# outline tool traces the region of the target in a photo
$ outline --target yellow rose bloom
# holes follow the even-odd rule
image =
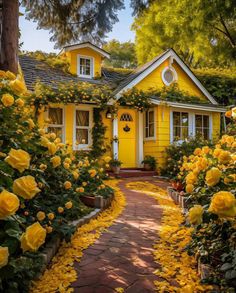
[[[200,205],[195,205],[191,208],[190,209],[188,214],[188,218],[191,224],[193,225],[197,225],[201,224],[202,220],[203,211],[204,211],[203,207]]]
[[[25,199],[32,199],[36,194],[40,192],[40,190],[37,186],[37,184],[34,177],[30,175],[27,175],[14,180],[13,187],[13,192],[18,195],[24,198]]]
[[[204,154],[208,154],[210,150],[209,146],[204,146],[203,148],[202,146],[202,151]]]
[[[41,145],[45,147],[48,147],[49,142],[50,143],[48,139],[49,138],[47,138],[44,136],[42,136],[40,140]]]
[[[72,162],[70,158],[66,158],[64,161],[65,163],[69,164],[73,163]]]
[[[194,185],[192,184],[187,184],[185,189],[187,193],[191,193],[193,191],[194,187]]]
[[[41,226],[39,222],[37,222],[28,227],[21,237],[21,247],[24,252],[27,251],[33,251],[33,252],[37,251],[42,244],[44,244],[46,236],[46,230]]]
[[[236,117],[236,107],[235,107],[231,109],[233,119],[235,119]]]
[[[15,104],[19,107],[23,107],[25,103],[24,100],[23,100],[20,98],[19,98],[15,100]]]
[[[64,208],[62,207],[58,207],[58,213],[63,213],[64,212]]]
[[[194,151],[194,155],[197,156],[201,155],[202,150],[200,148],[196,148]]]
[[[65,205],[66,209],[71,209],[73,207],[73,203],[70,201],[68,201]]]
[[[32,119],[28,119],[27,121],[30,129],[33,129],[35,126],[35,124],[33,120]]]
[[[54,140],[56,139],[56,134],[54,133],[50,133],[50,138]]]
[[[232,174],[228,175],[228,176],[224,178],[224,183],[227,184],[234,182],[236,182],[236,174]]]
[[[87,182],[82,182],[82,184],[84,187],[87,186]]]
[[[214,186],[219,183],[222,173],[218,168],[214,167],[207,171],[205,178],[205,181],[207,185],[212,187],[213,186]]]
[[[18,198],[15,194],[11,193],[6,190],[3,190],[0,194],[0,219],[4,219],[9,216],[12,215],[14,215],[17,210],[19,209],[20,203],[19,199]]]
[[[6,71],[5,75],[6,77],[7,78],[11,80],[15,80],[16,79],[16,75],[13,73],[9,71]]]
[[[232,114],[232,111],[230,110],[225,113],[225,117],[230,118],[231,118]]]
[[[6,247],[0,246],[0,269],[8,264],[9,252],[8,247]]]
[[[53,229],[51,226],[47,226],[46,229],[46,230],[48,234],[52,233]]]
[[[65,189],[69,189],[73,186],[72,185],[70,181],[65,181],[64,183],[64,187]]]
[[[77,180],[79,177],[79,173],[75,171],[73,171],[72,174],[75,180]]]
[[[91,178],[95,177],[97,173],[98,172],[94,169],[92,169],[88,171],[90,175]]]
[[[191,172],[186,176],[186,184],[192,184],[196,183],[197,179],[197,177],[193,174],[195,173]]]
[[[64,162],[63,165],[64,168],[68,170],[70,167],[70,165],[68,163]]]
[[[36,216],[39,221],[43,221],[46,217],[45,213],[43,211],[39,211]]]
[[[221,191],[219,192],[214,194],[211,200],[209,211],[213,213],[218,215],[220,217],[235,217],[236,215],[236,201],[235,197],[231,192],[225,191]]]
[[[104,158],[104,160],[107,164],[108,163],[111,161],[111,157],[109,156],[108,156]]]
[[[57,150],[57,146],[53,143],[49,142],[47,145],[48,150],[50,155],[54,155],[55,154]]]
[[[9,107],[13,105],[14,103],[14,97],[12,95],[8,94],[3,94],[1,100],[2,104],[6,107]]]
[[[54,213],[48,213],[47,216],[49,220],[53,220],[55,217]]]
[[[55,156],[51,158],[50,160],[51,164],[52,162],[53,168],[55,168],[61,165],[61,158],[59,156]]]
[[[231,160],[231,156],[229,151],[227,151],[221,150],[220,155],[219,154],[218,159],[219,163],[226,164],[230,162]]]
[[[218,158],[222,150],[220,148],[216,148],[213,152],[213,156],[216,158]]]
[[[39,168],[41,168],[39,169],[43,171],[47,169],[47,165],[43,164],[40,164]]]
[[[9,84],[12,90],[17,93],[23,93],[27,91],[26,87],[23,82],[17,79],[14,80],[9,83],[11,84]]]
[[[30,155],[26,152],[24,150],[18,149],[20,150],[11,149],[8,155],[5,159],[6,162],[14,168],[18,170],[18,171],[22,173],[24,170],[29,168],[30,164]]]
[[[76,192],[83,193],[84,192],[84,188],[82,187],[78,187],[77,189],[76,187]]]

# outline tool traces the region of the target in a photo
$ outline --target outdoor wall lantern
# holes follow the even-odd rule
[[[112,114],[110,110],[108,109],[106,113],[106,118],[108,119],[112,119]]]

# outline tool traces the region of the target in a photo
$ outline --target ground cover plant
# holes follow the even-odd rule
[[[23,82],[12,73],[0,71],[0,198],[0,292],[27,292],[30,281],[37,275],[42,266],[42,258],[40,252],[46,243],[53,235],[58,234],[68,241],[76,229],[70,225],[70,221],[79,218],[91,211],[80,202],[80,195],[87,194],[106,196],[112,192],[112,188],[106,186],[101,178],[105,177],[103,168],[98,164],[97,160],[93,160],[86,157],[82,158],[73,153],[70,147],[62,143],[60,139],[53,133],[46,133],[44,129],[39,128],[33,118],[36,110],[33,105],[29,106],[31,98],[27,91]]]

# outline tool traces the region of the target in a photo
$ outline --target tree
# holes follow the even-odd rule
[[[123,68],[135,68],[137,64],[137,62],[135,52],[135,48],[134,44],[130,41],[122,43],[117,40],[113,39],[107,43],[103,46],[104,50],[108,51],[111,55],[111,56],[110,60],[105,60],[105,65],[114,67]]]
[[[26,17],[38,22],[38,28],[48,29],[52,34],[51,41],[55,41],[57,48],[72,42],[87,40],[92,40],[99,43],[103,40],[107,33],[111,31],[114,24],[118,21],[117,12],[124,8],[124,0],[64,0],[22,0],[20,4],[26,8]],[[18,28],[19,6],[18,0],[0,0],[0,6],[2,4],[2,31],[1,36],[0,69],[9,69],[16,73],[17,70],[17,50],[18,38],[17,36],[19,32]],[[142,10],[146,8],[149,2],[145,0],[131,0],[130,3],[133,8],[135,15],[139,14]]]
[[[17,0],[4,0],[0,2],[0,21],[1,19],[0,28],[0,34],[1,38],[0,47],[0,69],[5,70],[9,70],[15,73],[17,72],[18,64],[17,59],[17,55],[16,53],[18,49],[18,33],[19,35],[18,25],[19,5]]]
[[[190,65],[198,66],[199,65],[220,64],[229,65],[232,61],[236,63],[236,4],[235,0],[199,0],[195,1],[183,0],[159,0],[152,3],[147,10],[136,18],[133,25],[133,29],[136,33],[136,50],[139,63],[146,62],[164,50],[171,47],[178,51],[185,61]]]

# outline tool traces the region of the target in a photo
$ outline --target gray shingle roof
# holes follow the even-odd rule
[[[60,83],[73,82],[88,82],[94,84],[102,84],[108,81],[101,80],[80,78],[71,74],[65,72],[57,68],[50,67],[46,62],[41,61],[29,56],[21,55],[19,58],[19,60],[24,76],[27,87],[29,90],[33,90],[34,86],[37,81],[41,81],[43,84],[51,86],[56,87],[56,85]]]

